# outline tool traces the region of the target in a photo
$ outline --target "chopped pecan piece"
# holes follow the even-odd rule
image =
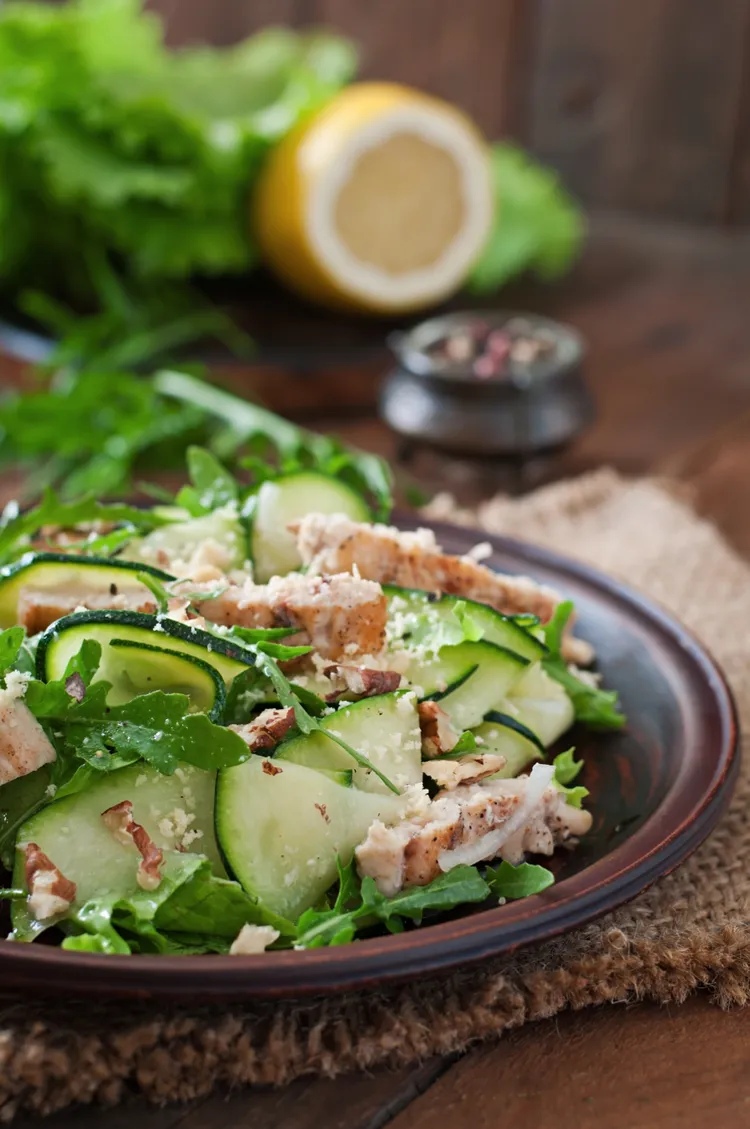
[[[232,725],[228,727],[237,732],[252,750],[272,747],[279,743],[295,724],[294,709],[290,708],[273,708],[262,711],[252,722],[242,725]]]
[[[452,726],[449,715],[434,701],[429,700],[419,703],[418,709],[419,719],[422,738],[422,753],[427,758],[432,758],[451,751],[457,743],[460,735],[456,733]]]
[[[438,786],[446,791],[451,791],[460,786],[476,783],[500,771],[506,765],[506,757],[491,753],[480,754],[472,754],[452,760],[432,760],[423,765],[424,774],[434,781]]]
[[[324,669],[323,674],[333,682],[344,684],[325,697],[327,701],[334,701],[344,695],[348,698],[370,697],[391,692],[397,689],[401,682],[401,675],[393,671],[381,670],[346,664],[331,664]]]
[[[141,854],[141,860],[138,867],[136,878],[140,887],[145,890],[152,890],[158,887],[162,877],[160,868],[163,862],[163,852],[153,841],[146,830],[133,819],[133,806],[131,801],[127,800],[113,806],[102,813],[102,819],[117,840],[125,845],[134,845]]]
[[[27,888],[29,892],[28,902],[29,908],[36,919],[43,921],[67,912],[76,897],[76,884],[66,878],[36,843],[28,843],[25,849],[25,875]]]

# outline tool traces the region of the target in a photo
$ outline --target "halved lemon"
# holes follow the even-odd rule
[[[291,289],[320,304],[383,313],[414,310],[433,304],[457,290],[486,242],[493,218],[493,201],[487,147],[472,122],[449,104],[402,86],[384,83],[360,83],[346,88],[316,115],[296,128],[274,148],[260,177],[254,200],[256,233],[266,263]]]

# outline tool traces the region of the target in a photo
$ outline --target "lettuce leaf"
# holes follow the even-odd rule
[[[561,653],[562,638],[574,606],[570,600],[560,603],[544,629],[544,640],[549,652],[542,660],[542,666],[549,675],[561,684],[571,699],[574,708],[576,720],[597,729],[621,729],[626,723],[626,718],[618,708],[619,698],[617,692],[604,690],[580,677],[571,670]]]
[[[495,223],[487,245],[468,278],[468,290],[479,295],[492,293],[518,275],[530,271],[546,281],[557,278],[569,270],[580,249],[585,231],[582,213],[564,188],[554,172],[538,163],[520,148],[510,143],[496,143],[491,150],[491,167],[497,203]]]
[[[540,893],[554,883],[554,875],[547,869],[539,865],[524,863],[514,866],[505,861],[494,867],[488,867],[485,872],[485,879],[493,894],[505,900],[514,900]]]

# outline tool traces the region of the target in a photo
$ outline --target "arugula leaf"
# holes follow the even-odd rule
[[[187,463],[189,476],[193,487],[191,499],[199,508],[199,513],[194,509],[189,510],[195,517],[232,502],[238,502],[240,495],[239,485],[235,479],[209,450],[192,445],[187,451]],[[186,504],[179,501],[179,496],[184,496],[184,490],[178,497],[178,504]]]
[[[575,750],[571,748],[555,757],[553,763],[555,770],[554,782],[559,791],[563,793],[568,804],[580,810],[584,799],[589,795],[589,790],[581,785],[574,787],[569,786],[576,778],[582,769],[584,764],[583,760],[576,761],[574,756]]]
[[[498,866],[486,868],[485,879],[492,893],[505,900],[515,900],[539,893],[555,883],[554,875],[543,866],[526,863],[514,866],[503,860]]]
[[[381,894],[372,878],[366,876],[357,892],[356,873],[351,863],[349,868],[339,868],[340,881],[339,894],[333,909],[311,909],[302,914],[297,923],[297,935],[294,941],[294,948],[315,948],[327,945],[337,945],[351,942],[359,930],[381,921],[392,933],[403,929],[403,918],[419,925],[425,912],[450,910],[461,904],[481,902],[488,896],[489,887],[475,867],[460,866],[440,876],[426,886],[406,888],[390,898]],[[352,909],[344,908],[356,901]]]
[[[621,729],[626,723],[626,717],[618,708],[619,698],[616,691],[607,691],[590,685],[572,673],[562,659],[545,657],[542,661],[543,667],[547,673],[562,685],[571,699],[577,720],[597,729]]]
[[[25,631],[23,627],[17,626],[3,630],[0,634],[0,677],[4,677],[10,669],[16,666],[25,638]]]
[[[620,729],[626,724],[626,717],[617,709],[619,700],[617,692],[603,690],[576,675],[570,670],[561,653],[563,634],[574,608],[572,601],[565,601],[560,603],[544,628],[544,641],[550,653],[542,658],[542,666],[547,673],[561,684],[571,699],[577,720],[597,729]]]
[[[584,233],[584,220],[580,209],[573,201],[554,172],[542,166],[517,146],[504,142],[492,145],[490,159],[497,204],[494,227],[484,251],[470,274],[467,285],[474,294],[489,294],[524,272],[531,271],[544,280],[557,278],[568,270],[579,252]]]
[[[575,760],[575,748],[571,748],[555,756],[553,763],[555,771],[555,779],[558,784],[566,786],[572,783],[580,773],[584,765],[583,760]]]
[[[149,530],[165,524],[169,524],[169,520],[149,510],[141,510],[123,503],[102,503],[91,497],[85,497],[73,502],[62,502],[51,488],[47,488],[37,506],[20,513],[17,503],[8,503],[0,518],[0,563],[12,560],[21,547],[27,546],[30,538],[45,526],[52,525],[69,528],[79,524],[95,521],[104,521],[117,524],[127,522],[134,528]],[[56,420],[55,427],[60,430],[60,421]],[[0,411],[0,426],[2,426],[2,411]]]
[[[548,622],[543,627],[544,642],[551,656],[556,658],[560,657],[564,632],[573,613],[574,609],[574,601],[566,600],[558,604]]]
[[[168,611],[171,594],[167,587],[155,576],[146,572],[138,573],[137,578],[152,594],[156,600],[157,610],[160,615],[165,615]]]
[[[461,734],[458,741],[451,751],[442,754],[434,759],[442,760],[459,758],[471,753],[481,751],[478,746],[474,733],[468,730]]]
[[[373,879],[367,876],[362,883],[362,895],[363,907],[388,926],[393,918],[406,918],[419,924],[427,911],[444,911],[452,909],[461,904],[483,901],[487,897],[488,885],[474,866],[457,866],[424,886],[406,888],[392,897],[386,897],[379,892]]]

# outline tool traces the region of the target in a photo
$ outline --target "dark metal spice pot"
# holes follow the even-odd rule
[[[521,458],[557,448],[572,440],[593,419],[594,404],[582,373],[584,350],[580,336],[571,328],[539,315],[503,312],[465,311],[432,318],[403,333],[393,333],[388,341],[399,363],[383,384],[380,400],[381,415],[392,429],[407,439],[459,454]]]

